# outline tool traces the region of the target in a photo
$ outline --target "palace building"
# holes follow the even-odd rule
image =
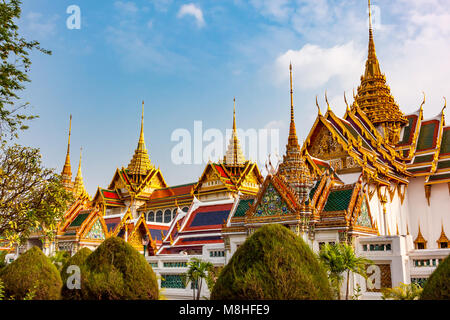
[[[412,114],[404,114],[392,95],[376,54],[369,2],[369,43],[365,69],[351,105],[344,98],[347,108],[342,118],[334,113],[325,94],[327,109],[323,115],[316,98],[317,116],[303,144],[299,145],[294,118],[293,76],[290,64],[290,125],[286,151],[280,163],[267,162],[267,176],[262,176],[256,163],[246,159],[241,149],[236,124],[236,105],[234,100],[232,135],[223,160],[215,162],[209,161],[197,182],[169,187],[165,181],[161,170],[151,163],[144,139],[144,102],[142,106],[141,124],[138,145],[127,167],[117,168],[108,186],[98,188],[92,199],[85,190],[81,170],[81,152],[76,179],[72,181],[70,155],[71,117],[66,160],[61,173],[65,187],[73,192],[76,199],[60,221],[55,241],[44,240],[42,247],[47,254],[64,249],[72,254],[84,246],[94,249],[106,238],[112,236],[122,237],[145,256],[158,276],[159,284],[168,299],[191,299],[191,286],[183,281],[190,259],[197,258],[212,262],[216,267],[224,266],[243,242],[260,226],[279,222],[301,237],[317,253],[324,243],[346,242],[353,245],[357,254],[373,261],[367,268],[368,280],[352,274],[350,286],[360,285],[363,299],[380,299],[382,288],[397,286],[401,283],[424,282],[440,262],[450,254],[450,214],[450,127],[445,125],[445,101],[439,114],[430,119],[423,119],[424,98]],[[38,233],[31,237],[27,246],[36,245],[40,237]],[[209,296],[208,288],[203,288],[202,296]]]

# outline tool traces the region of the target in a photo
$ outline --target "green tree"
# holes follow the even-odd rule
[[[37,247],[32,247],[14,261],[0,271],[0,278],[4,284],[4,295],[16,299],[55,300],[59,299],[62,286],[62,281],[59,272],[46,255]]]
[[[244,242],[233,255],[231,259],[221,272],[212,290],[211,299],[218,300],[262,300],[266,299],[279,300],[329,300],[333,299],[332,293],[325,269],[320,263],[317,257],[308,245],[302,239],[287,228],[279,224],[273,224],[261,227]]]
[[[361,275],[366,278],[366,265],[372,262],[365,258],[356,256],[352,247],[346,243],[332,244],[326,243],[321,249],[319,256],[324,265],[328,270],[330,282],[335,290],[338,298],[340,298],[340,289],[344,278],[342,274],[346,273],[347,277],[346,286],[346,292],[345,299],[348,300],[349,288],[349,281],[351,272]]]
[[[38,116],[24,114],[23,111],[30,103],[26,102],[21,104],[18,92],[25,89],[25,84],[30,81],[28,74],[31,66],[31,61],[28,55],[35,49],[45,54],[51,54],[51,52],[40,47],[39,41],[28,41],[19,34],[19,28],[16,22],[21,16],[21,0],[4,0],[0,2],[0,112],[0,140],[8,136],[12,138],[18,136],[17,132],[28,128],[25,122]]]
[[[212,263],[203,261],[197,258],[192,258],[188,263],[189,270],[186,273],[186,281],[191,283],[193,291],[193,300],[199,300],[202,287],[204,279],[210,286],[211,277],[207,275],[214,273],[214,267]]]
[[[18,242],[27,238],[32,231],[38,231],[47,236],[53,238],[57,223],[62,217],[68,205],[73,199],[72,194],[64,189],[59,175],[55,174],[53,170],[43,167],[39,149],[16,145],[1,148],[0,157],[0,237],[13,242]]]
[[[396,287],[392,288],[382,288],[382,299],[385,300],[389,299],[396,300],[418,300],[421,294],[423,289],[419,285],[414,283],[408,284],[400,283],[400,285]]]
[[[50,257],[50,261],[55,265],[60,273],[63,266],[70,257],[70,255],[68,251],[59,250],[59,251],[54,252],[54,254]]]
[[[450,255],[442,261],[440,261],[438,266],[427,280],[423,289],[420,299],[423,300],[450,300]]]

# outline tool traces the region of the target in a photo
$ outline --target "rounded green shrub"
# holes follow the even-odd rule
[[[332,300],[332,291],[329,284],[326,272],[316,256],[305,242],[286,227],[278,224],[273,224],[261,227],[239,247],[229,262],[224,268],[212,290],[211,299],[218,300],[228,300],[232,299],[241,300],[262,300],[266,299],[281,300]]]
[[[13,262],[0,271],[0,277],[4,284],[5,288],[5,296],[12,297],[15,299],[33,298],[35,300],[56,300],[60,298],[62,283],[60,275],[57,269],[38,247],[32,247]]]
[[[87,258],[92,252],[90,249],[85,247],[80,250],[74,255],[67,260],[61,269],[61,278],[63,282],[63,285],[61,293],[62,299],[67,300],[82,300],[82,294],[80,289],[69,289],[67,286],[67,281],[69,277],[73,274],[73,271],[69,269],[69,273],[68,270],[69,266],[77,266],[81,269]]]
[[[450,300],[450,255],[444,260],[442,261],[426,282],[423,290],[421,296],[421,300]]]
[[[82,268],[81,282],[83,299],[90,300],[154,300],[158,299],[159,295],[158,285],[155,274],[143,255],[122,239],[118,237],[111,237],[103,242],[93,253],[88,256]]]

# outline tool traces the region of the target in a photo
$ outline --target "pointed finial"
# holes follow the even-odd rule
[[[322,115],[321,112],[320,107],[318,103],[318,98],[316,94],[316,105],[318,109],[318,115],[321,116]]]
[[[347,112],[350,112],[349,106],[346,98],[346,93],[344,90],[344,101],[346,105],[346,108]]]
[[[327,92],[325,89],[325,100],[327,104],[327,111],[330,111],[330,107],[327,96]]]
[[[370,0],[368,0],[368,4],[369,16],[369,29],[372,30],[372,22],[371,9],[371,5]]]
[[[426,95],[425,97],[425,93],[423,90],[422,94],[423,92],[423,101],[420,106],[420,110],[424,109],[423,108],[424,103],[425,105]]]
[[[233,131],[236,131],[236,124],[235,109],[236,109],[235,104],[235,96],[233,99],[233,105],[234,103],[233,109],[234,107],[233,112]]]
[[[444,95],[443,99],[444,97],[444,106],[442,110],[442,112],[443,112],[447,105],[446,98]]]

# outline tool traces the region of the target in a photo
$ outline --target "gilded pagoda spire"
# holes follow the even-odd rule
[[[292,63],[289,67],[290,71],[290,100],[291,104],[290,109],[290,128],[288,140],[288,144],[286,146],[286,153],[283,157],[283,161],[279,166],[278,172],[284,177],[289,184],[295,191],[301,202],[305,202],[307,199],[307,194],[309,193],[309,189],[312,185],[312,176],[301,154],[301,149],[299,145],[295,127],[293,97],[292,74]]]
[[[149,170],[153,169],[153,165],[152,165],[145,145],[144,134],[144,100],[142,103],[142,111],[141,122],[140,135],[138,145],[130,162],[127,168],[129,175],[146,175]]]
[[[290,113],[291,111],[290,118],[290,127],[288,140],[288,144],[287,148],[299,148],[298,140],[296,130],[294,118],[294,112],[293,95],[293,91],[292,70],[292,65],[291,62],[289,67],[290,71],[290,100],[291,106]]]
[[[357,94],[351,109],[353,110],[359,106],[361,110],[365,112],[370,121],[377,127],[381,127],[381,131],[386,141],[391,144],[396,144],[400,139],[400,135],[401,127],[407,124],[408,122],[391,94],[389,86],[386,83],[386,79],[385,75],[381,73],[381,68],[376,53],[373,33],[371,9],[370,0],[368,0],[369,14],[369,33],[368,54],[366,62],[364,75],[361,76],[361,83],[357,90]]]
[[[74,182],[73,189],[73,193],[75,198],[86,196],[89,198],[89,196],[85,188],[83,180],[81,168],[82,154],[82,148],[80,148],[80,153],[79,164],[77,174]]]
[[[70,160],[70,149],[71,129],[72,115],[70,115],[69,128],[68,140],[66,157],[64,166],[63,167],[61,174],[62,178],[62,182],[64,186],[67,190],[72,188],[72,184],[71,182],[72,176]]]
[[[237,133],[236,121],[236,117],[235,112],[236,111],[235,98],[233,98],[233,129],[232,134],[224,160],[224,161],[227,166],[238,167],[243,166],[246,160],[241,149],[240,144]]]

